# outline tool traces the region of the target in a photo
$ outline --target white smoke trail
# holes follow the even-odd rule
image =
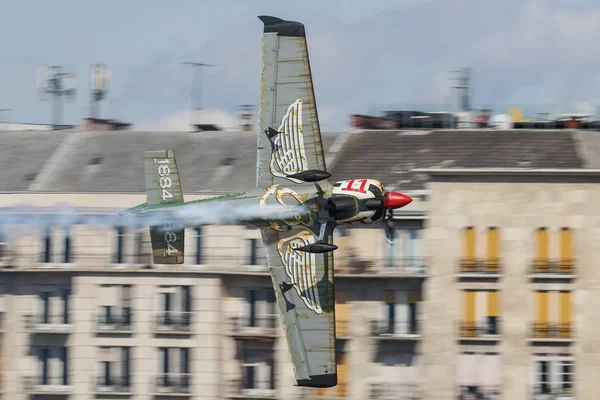
[[[302,206],[291,207],[278,205],[274,206],[262,207],[257,204],[241,204],[234,202],[216,202],[193,203],[175,207],[168,207],[155,211],[132,214],[120,212],[109,213],[83,209],[77,210],[68,204],[62,204],[53,208],[25,206],[9,207],[0,209],[0,233],[5,241],[12,241],[25,234],[39,232],[54,227],[67,227],[78,224],[109,228],[119,226],[136,229],[147,227],[157,227],[162,228],[168,225],[170,230],[174,230],[203,225],[229,225],[247,222],[258,219],[290,219],[306,217],[309,212]]]

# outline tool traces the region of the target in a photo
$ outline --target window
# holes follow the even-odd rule
[[[204,261],[203,257],[202,246],[203,233],[202,228],[201,226],[195,228],[196,249],[195,258],[195,265],[202,265]]]
[[[573,249],[572,230],[566,227],[562,227],[560,231],[560,245],[559,268],[559,273],[572,273],[572,269],[574,264],[573,255]]]
[[[51,252],[52,248],[51,243],[52,229],[51,227],[47,227],[44,232],[43,237],[43,247],[42,260],[40,260],[44,263],[50,263],[51,261]]]
[[[116,244],[115,263],[119,264],[123,263],[124,257],[123,253],[124,249],[125,228],[121,226],[120,226],[115,229],[117,229],[116,238]]]
[[[131,347],[99,347],[99,363],[96,384],[102,387],[112,387],[110,386],[126,387],[130,386],[131,364]]]
[[[475,271],[477,262],[476,257],[476,232],[474,227],[466,227],[463,232],[463,242],[464,246],[463,255],[463,259],[462,264],[464,272],[471,272]]]
[[[68,362],[68,347],[41,347],[37,349],[40,376],[39,377],[38,384],[45,385],[69,385]]]
[[[544,394],[553,395],[568,394],[572,393],[574,381],[574,359],[571,355],[563,354],[536,354],[533,358],[532,368],[533,382],[533,386],[532,390],[534,394]]]
[[[497,227],[490,227],[487,231],[487,253],[486,266],[487,272],[495,273],[499,272],[500,260],[500,238],[499,231]]]
[[[116,245],[115,243],[114,263],[119,264],[125,263],[142,264],[151,264],[152,255],[151,249],[150,236],[148,229],[127,231],[123,226],[117,226],[115,237]]]
[[[38,295],[37,312],[35,319],[36,319],[36,323],[47,324],[69,324],[70,322],[69,303],[71,292],[70,288],[45,288],[40,291]]]
[[[157,316],[157,321],[158,329],[163,330],[175,330],[188,331],[191,327],[192,301],[191,286],[162,286],[159,290],[157,307],[158,311]]]
[[[70,229],[65,229],[64,234],[64,263],[70,263],[71,261],[71,234]]]
[[[548,236],[548,230],[544,227],[540,227],[536,232],[536,236],[537,250],[535,262],[534,266],[535,268],[535,272],[545,272],[549,265]]]
[[[69,305],[70,289],[68,288],[62,288],[64,289],[60,289],[60,295],[62,307],[62,313],[61,317],[63,325],[64,324],[69,324]]]
[[[571,322],[571,291],[547,291],[541,290],[535,292],[535,302],[537,305],[537,313],[535,322],[533,326],[533,338],[547,339],[552,338],[557,338],[566,339],[572,337]]]
[[[248,243],[248,257],[247,264],[250,265],[257,265],[257,240],[259,239],[253,238],[249,238],[251,239],[247,239]]]
[[[265,344],[259,343],[245,343],[241,349],[242,358],[241,365],[242,374],[240,388],[245,392],[249,394],[255,392],[275,390],[275,368],[274,353],[273,349]]]
[[[40,261],[43,263],[51,263],[58,259],[61,262],[68,263],[72,263],[72,252],[71,233],[69,228],[65,228],[62,233],[64,239],[63,248],[53,249],[52,242],[53,237],[55,233],[54,227],[46,227],[42,235],[42,252]],[[53,252],[54,250],[58,252],[53,256]],[[60,254],[61,250],[63,254]]]
[[[410,244],[410,248],[408,256],[409,258],[409,263],[410,267],[415,268],[419,268],[422,266],[421,263],[420,235],[421,231],[417,229],[409,229]]]
[[[407,267],[411,269],[418,269],[423,268],[421,254],[421,238],[420,229],[404,229],[397,227],[386,229],[385,252],[386,256],[384,264],[385,267]]]
[[[116,328],[131,329],[131,295],[132,285],[100,285],[98,300],[99,298],[98,323],[98,327],[102,329],[106,328],[111,329]]]
[[[172,388],[176,392],[185,393],[189,391],[190,378],[190,355],[191,349],[187,348],[162,347],[158,349],[158,367],[159,375],[156,383],[158,387],[167,388]]]
[[[499,335],[499,292],[495,290],[465,290],[463,293],[463,305],[464,309],[460,335],[465,338],[474,337],[479,337],[487,335]]]
[[[255,328],[274,329],[276,325],[277,312],[276,308],[275,293],[273,288],[250,288],[246,290],[246,294],[244,322],[244,326],[250,328]]]
[[[459,355],[458,364],[458,379],[459,393],[464,395],[471,396],[466,398],[482,399],[487,398],[493,399],[500,395],[501,381],[501,359],[499,354],[493,353],[464,352]]]
[[[265,265],[265,260],[264,249],[262,243],[262,239],[258,238],[246,238],[247,244],[247,254],[245,262],[245,265]]]
[[[383,302],[379,312],[379,319],[376,324],[376,335],[389,334],[395,334],[399,335],[406,334],[414,334],[418,333],[418,320],[417,316],[418,310],[418,304],[421,300],[421,291],[393,290],[388,290],[383,292]]]
[[[50,322],[50,292],[46,291],[39,293],[39,299],[41,303],[42,312],[41,321],[44,324],[49,324]]]

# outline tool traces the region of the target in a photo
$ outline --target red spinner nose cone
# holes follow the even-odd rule
[[[384,196],[384,207],[387,208],[395,209],[403,207],[407,205],[414,200],[410,197],[405,195],[397,192],[386,192]]]

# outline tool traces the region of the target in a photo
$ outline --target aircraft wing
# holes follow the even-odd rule
[[[280,231],[267,228],[261,229],[264,246],[266,250],[267,260],[271,273],[277,301],[284,326],[298,386],[315,387],[331,387],[337,385],[334,291],[333,280],[333,252],[317,254],[294,250],[294,248],[313,243],[318,239],[318,224],[312,230],[306,227],[296,227],[289,231]]]
[[[318,118],[304,28],[303,24],[268,16],[259,16],[264,25],[262,48],[262,67],[261,71],[257,163],[257,187],[266,188],[274,184],[302,183],[302,181],[288,176],[304,171],[311,170],[326,171],[325,161]]]

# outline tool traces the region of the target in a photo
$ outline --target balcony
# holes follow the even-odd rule
[[[69,384],[67,377],[46,377],[45,380],[43,376],[28,376],[24,378],[23,388],[24,392],[30,395],[51,395],[55,396],[60,395],[66,396],[72,393],[74,387]]]
[[[534,323],[531,325],[529,341],[532,342],[569,342],[573,341],[574,337],[572,328],[570,324],[546,323]]]
[[[538,384],[531,387],[529,399],[534,400],[574,400],[575,398],[574,389],[571,383],[565,382],[558,384]]]
[[[155,333],[160,334],[191,334],[192,328],[191,320],[193,312],[171,311],[163,311],[156,314],[155,329]]]
[[[416,383],[381,382],[380,382],[374,382],[370,384],[370,394],[369,399],[392,400],[421,400],[423,397],[420,392],[419,385]]]
[[[468,321],[461,321],[459,325],[459,337],[461,341],[491,342],[494,342],[499,340],[501,336],[500,332],[499,319],[494,322],[496,323]]]
[[[363,276],[382,277],[406,277],[423,278],[427,276],[428,270],[430,263],[431,257],[388,257],[377,259],[370,258],[368,259],[360,259],[357,257],[336,257],[335,270],[337,276],[353,276],[358,275]]]
[[[95,319],[96,323],[95,327],[96,333],[129,333],[133,332],[132,317],[132,312],[128,309],[121,309],[120,313],[108,315],[104,312],[100,311],[95,314]]]
[[[244,338],[262,337],[263,338],[276,338],[278,335],[278,315],[272,315],[270,316],[264,316],[256,317],[251,320],[248,316],[236,317],[230,317],[230,331],[232,336]]]
[[[131,380],[129,376],[115,377],[102,375],[93,377],[92,381],[93,385],[93,392],[97,394],[108,394],[116,396],[119,396],[131,394],[132,392]]]
[[[407,340],[409,341],[421,339],[421,332],[415,320],[412,324],[410,321],[392,321],[388,319],[383,319],[381,320],[375,320],[371,322],[371,336],[381,340]]]
[[[489,258],[485,259],[469,258],[461,258],[459,265],[459,277],[464,278],[491,278],[496,279],[500,277],[502,273],[502,263],[500,258]]]
[[[501,391],[501,386],[487,385],[472,385],[468,386],[464,385],[459,388],[458,398],[461,400],[499,400],[502,398]]]
[[[38,313],[40,314],[28,314],[24,315],[24,324],[26,331],[32,333],[65,334],[69,333],[72,329],[72,325],[69,319],[69,315],[59,314],[54,315],[50,314]]]
[[[575,276],[575,259],[570,258],[568,259],[553,260],[542,258],[534,258],[531,262],[529,272],[530,279],[535,279],[539,280],[544,279],[573,279]]]
[[[158,396],[163,395],[189,395],[191,392],[191,374],[173,373],[167,373],[163,374],[157,375],[152,380],[154,395]]]
[[[228,382],[227,387],[226,397],[232,399],[277,399],[278,397],[277,391],[275,388],[275,382],[271,380],[255,382],[245,380],[240,378],[241,379],[235,379]]]

